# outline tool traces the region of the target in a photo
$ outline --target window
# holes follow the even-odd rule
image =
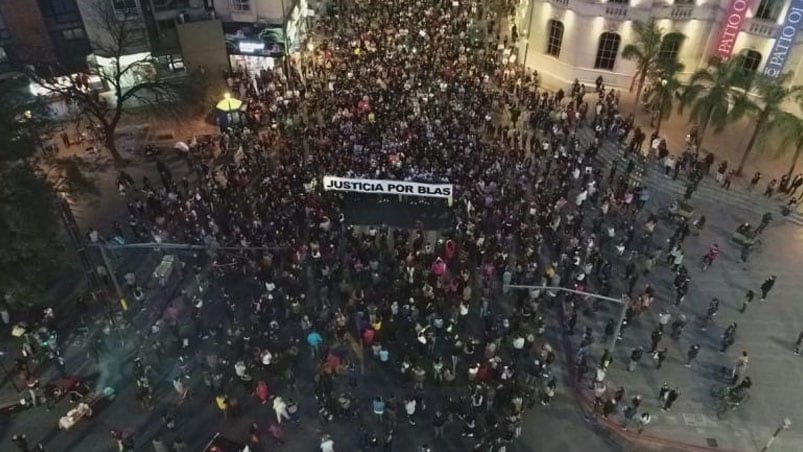
[[[776,21],[780,15],[780,11],[783,6],[783,0],[761,0],[759,4],[754,17],[761,19],[772,21]]]
[[[120,20],[135,18],[139,17],[139,12],[137,2],[137,0],[111,0],[117,19]]]
[[[546,53],[555,57],[559,57],[561,48],[564,31],[564,25],[559,20],[549,20],[548,24],[549,32]]]
[[[9,57],[6,51],[3,47],[0,46],[0,63],[4,63],[8,61],[9,59]]]
[[[231,0],[231,7],[233,11],[238,12],[245,12],[250,11],[250,0]]]
[[[52,17],[55,22],[60,24],[81,21],[81,17],[75,0],[46,0],[44,4],[43,13]]]
[[[594,66],[596,69],[613,70],[621,39],[618,34],[610,32],[605,32],[600,35],[599,45]]]
[[[663,37],[658,56],[660,61],[677,61],[680,48],[685,36],[680,33],[669,33]]]
[[[10,34],[3,20],[3,18],[1,14],[0,16],[0,39],[8,39],[10,38]]]
[[[762,54],[756,51],[752,50],[746,50],[741,53],[741,66],[742,70],[746,73],[755,73],[758,69],[762,60]]]
[[[174,9],[181,9],[189,7],[189,0],[153,0],[154,9],[157,11],[164,11]]]
[[[629,4],[629,0],[609,0],[608,3],[615,4],[625,5]]]
[[[136,0],[112,0],[113,8],[117,10],[136,9],[137,8],[137,4]]]
[[[674,0],[673,4],[676,5],[693,5],[695,4],[695,0]]]
[[[67,29],[61,32],[63,39],[68,40],[74,40],[81,39],[85,37],[84,30],[78,26],[77,28]]]

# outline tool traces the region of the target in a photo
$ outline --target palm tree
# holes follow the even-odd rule
[[[786,138],[782,144],[782,147],[794,142],[795,147],[795,151],[792,158],[787,175],[791,178],[796,168],[800,156],[803,149],[803,118],[788,112],[780,111],[770,124],[770,128],[778,131],[783,134]],[[803,107],[803,96],[796,99],[799,104]]]
[[[743,117],[750,108],[751,103],[746,94],[752,84],[753,75],[745,71],[742,66],[743,57],[739,56],[725,62],[717,58],[713,58],[707,67],[699,70],[694,73],[680,95],[680,114],[686,107],[691,107],[689,119],[700,126],[698,143],[698,149],[702,149],[702,144],[709,126],[713,126],[716,132],[721,131],[726,125]]]
[[[638,110],[640,98],[648,76],[653,74],[660,59],[663,29],[657,25],[654,18],[650,18],[645,22],[637,21],[633,23],[636,39],[634,43],[626,45],[622,51],[622,57],[628,60],[632,60],[636,62],[636,72],[634,75],[633,83],[637,85],[636,89],[635,106],[634,115],[636,115]],[[633,87],[631,83],[631,92]]]
[[[803,86],[785,87],[784,83],[789,77],[789,73],[780,78],[769,78],[761,75],[756,78],[755,91],[759,98],[759,103],[752,102],[748,105],[750,114],[756,119],[756,124],[736,170],[738,174],[742,172],[749,156],[752,152],[759,135],[769,129],[775,128],[775,122],[780,121],[786,123],[790,121],[787,114],[780,109],[788,99],[797,98],[803,93]],[[786,128],[791,127],[787,123]]]
[[[684,65],[674,60],[667,60],[658,62],[658,69],[653,82],[653,88],[645,93],[645,104],[648,110],[657,118],[656,133],[660,133],[661,124],[664,119],[668,119],[673,109],[675,99],[679,98],[683,87],[682,83],[678,80],[677,75],[683,71]]]

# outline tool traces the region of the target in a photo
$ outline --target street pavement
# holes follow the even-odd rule
[[[646,278],[641,278],[634,292],[635,296],[649,283],[656,291],[655,301],[650,310],[634,321],[618,344],[606,379],[611,387],[625,386],[629,397],[640,393],[644,398],[643,409],[653,414],[653,422],[637,442],[645,447],[659,445],[687,450],[760,450],[785,417],[791,418],[792,427],[781,433],[772,450],[803,451],[803,427],[800,409],[803,399],[798,383],[803,375],[803,361],[791,352],[798,334],[803,328],[803,310],[796,296],[803,288],[798,270],[803,262],[803,232],[800,214],[796,213],[786,218],[780,216],[781,201],[765,199],[760,193],[748,193],[739,185],[725,192],[708,176],[690,199],[698,215],[706,215],[707,224],[699,236],[691,236],[684,241],[685,265],[690,269],[691,281],[689,293],[679,309],[674,307],[673,275],[667,266],[661,264]],[[717,418],[711,389],[726,384],[720,373],[721,367],[731,368],[742,349],[749,353],[750,363],[746,373],[753,381],[750,400],[721,419]],[[655,363],[647,353],[636,372],[626,372],[630,351],[636,346],[650,347],[650,334],[657,324],[657,314],[664,310],[671,312],[672,320],[685,313],[689,322],[679,341],[672,341],[666,333],[660,346],[669,347],[669,357],[661,369],[655,369]],[[652,197],[646,208],[655,212],[683,196],[685,180],[674,181],[665,177],[657,162],[646,161],[635,177],[650,188]],[[728,242],[730,235],[740,223],[747,221],[756,226],[765,211],[773,212],[774,220],[762,235],[763,251],[752,253],[747,264],[740,263],[738,247]],[[754,301],[743,315],[738,310],[749,288],[760,294],[759,285],[772,273],[779,279],[766,302]],[[681,395],[670,412],[661,412],[657,400],[659,389],[664,382],[680,387]],[[722,300],[714,325],[702,332],[696,325],[713,296]],[[587,325],[602,333],[606,320],[617,317],[616,309],[611,308],[605,313],[578,321],[578,331]],[[719,353],[720,336],[730,322],[738,322],[735,344],[725,353]],[[707,271],[701,271],[700,259],[712,243],[719,243],[721,255]],[[608,164],[622,157],[612,142],[606,141],[598,157]],[[686,352],[692,343],[699,343],[703,348],[691,368],[684,367]],[[667,240],[674,230],[663,221],[656,230],[656,238]],[[598,362],[604,347],[595,345],[594,362]],[[608,429],[620,430],[612,422]],[[587,128],[584,132],[586,140],[591,133]]]
[[[250,394],[250,389],[233,382],[228,391],[241,401],[243,415],[223,420],[214,405],[212,397],[200,383],[198,372],[192,372],[194,396],[176,408],[176,396],[169,381],[181,372],[179,361],[170,357],[160,369],[156,381],[156,407],[150,411],[143,410],[135,399],[131,359],[136,345],[153,340],[147,332],[172,297],[166,297],[156,289],[148,290],[149,308],[143,311],[132,303],[133,327],[119,334],[103,336],[110,350],[102,355],[99,364],[86,357],[88,338],[82,335],[65,335],[63,350],[69,372],[82,375],[100,374],[92,385],[96,390],[108,384],[117,390],[115,401],[98,408],[92,420],[80,422],[69,431],[58,431],[57,422],[73,405],[63,399],[51,411],[41,406],[0,418],[0,451],[17,450],[10,440],[13,434],[25,433],[32,445],[42,440],[48,452],[73,451],[95,452],[117,450],[108,433],[114,428],[132,430],[137,441],[137,450],[153,450],[150,441],[158,434],[171,441],[176,434],[165,430],[160,417],[167,410],[173,411],[178,422],[177,431],[194,451],[199,451],[216,432],[238,441],[245,441],[250,423],[257,422],[264,432],[274,415],[269,406],[259,405]],[[525,418],[522,435],[508,450],[525,452],[539,448],[574,452],[627,450],[607,430],[588,420],[578,406],[563,357],[559,355],[558,376],[561,382],[557,396],[549,407],[536,406]],[[338,451],[356,451],[359,421],[337,420],[323,425],[316,411],[317,405],[313,397],[312,362],[304,353],[298,376],[299,394],[289,394],[276,375],[265,375],[273,391],[283,395],[296,397],[302,412],[302,425],[286,427],[287,442],[281,450],[316,451],[321,433],[332,433]],[[381,436],[382,432],[370,417],[370,399],[375,395],[396,391],[401,398],[409,389],[409,384],[377,370],[370,362],[356,392],[366,427]],[[429,408],[414,428],[402,422],[397,429],[394,451],[411,451],[433,437],[429,419],[448,391],[429,387],[425,393]],[[109,198],[102,209],[86,209],[87,216],[81,216],[78,221],[105,231],[114,219],[124,219],[124,206],[113,187],[113,175],[106,174],[100,180],[109,190],[104,192]],[[139,253],[135,256],[118,251],[114,259],[119,274],[134,271],[140,281],[146,281],[157,260],[155,253]],[[461,426],[455,423],[448,426],[445,440],[430,442],[437,452],[460,452],[469,450],[469,443],[460,437]],[[233,299],[249,300],[258,289],[252,282],[235,280],[225,283]],[[210,324],[223,316],[219,294],[213,291],[208,295],[203,312],[204,321]],[[153,164],[144,159],[137,159],[129,170],[138,180],[143,174],[153,178]],[[197,360],[213,347],[210,340],[193,343],[192,356]],[[185,273],[186,278],[178,285],[187,289],[187,298],[198,292],[190,271]],[[9,401],[22,396],[8,384],[0,389],[0,396]],[[182,162],[168,157],[167,161],[177,177],[187,171]],[[40,378],[45,382],[56,377],[55,369],[46,367]],[[560,329],[553,321],[551,337],[559,337]],[[279,449],[265,437],[268,444],[263,450]],[[241,304],[248,310],[248,303]]]

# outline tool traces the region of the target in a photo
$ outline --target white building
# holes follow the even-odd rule
[[[520,29],[526,40],[520,47],[520,59],[540,73],[545,84],[551,86],[565,86],[576,78],[585,83],[592,83],[601,74],[608,86],[625,87],[631,85],[636,63],[621,57],[622,48],[634,40],[633,23],[654,17],[665,32],[662,51],[669,56],[675,55],[685,67],[684,74],[688,75],[706,65],[711,56],[744,54],[746,68],[772,75],[783,72],[793,72],[791,84],[803,84],[803,48],[800,44],[803,34],[796,33],[803,21],[803,0],[610,0],[606,2],[591,0],[525,0],[519,11]],[[686,40],[680,40],[678,33],[685,35]]]

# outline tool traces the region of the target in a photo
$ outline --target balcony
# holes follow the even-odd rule
[[[671,19],[676,20],[687,20],[691,19],[694,11],[695,5],[673,5],[671,9],[670,15]]]
[[[605,7],[604,14],[606,18],[621,20],[627,19],[630,7],[627,5],[620,5],[606,4]]]
[[[754,35],[765,38],[771,38],[775,37],[776,32],[778,28],[778,24],[773,21],[762,19],[752,18],[747,28],[747,32]]]

